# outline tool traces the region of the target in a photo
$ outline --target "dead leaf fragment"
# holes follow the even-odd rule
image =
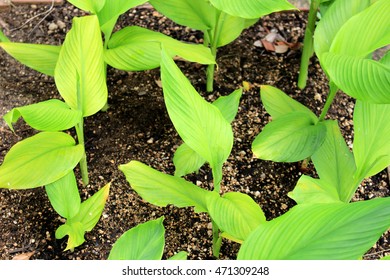
[[[34,252],[30,252],[19,254],[15,256],[14,256],[12,260],[28,260],[33,256],[35,252],[33,251]]]

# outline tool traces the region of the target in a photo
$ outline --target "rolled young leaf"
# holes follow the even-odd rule
[[[145,200],[155,205],[164,207],[170,204],[180,207],[195,207],[196,212],[207,212],[206,197],[209,192],[181,178],[162,173],[138,161],[132,161],[127,164],[119,166],[119,168],[125,175],[132,188]]]
[[[105,51],[105,61],[110,65],[118,69],[129,71],[141,71],[155,68],[160,66],[161,60],[161,45],[162,43],[171,57],[179,56],[189,61],[196,62],[203,64],[214,64],[215,61],[209,49],[202,45],[192,44],[181,42],[163,34],[140,27],[136,26],[131,26],[114,33],[108,44],[109,49]]]
[[[5,157],[3,163],[0,167],[0,188],[17,189],[28,189],[43,186],[55,182],[70,172],[77,164],[80,160],[84,152],[84,148],[80,145],[76,145],[75,141],[70,135],[60,132],[42,132],[19,142],[12,147]]]
[[[252,150],[256,157],[266,160],[270,160],[278,162],[293,162],[301,160],[311,156],[322,144],[325,139],[326,133],[326,128],[324,124],[315,119],[309,114],[297,111],[282,116],[266,125],[262,131],[255,139],[252,144]]]
[[[248,0],[244,1],[240,0],[210,0],[211,4],[213,4],[216,8],[225,12],[232,15],[237,16],[244,18],[258,18],[268,14],[284,10],[296,9],[297,8],[286,0]]]
[[[55,71],[55,83],[61,95],[69,106],[73,109],[82,111],[84,117],[92,115],[99,111],[107,102],[107,88],[105,78],[105,66],[103,56],[103,44],[98,20],[96,16],[87,16],[79,18],[73,18],[73,28],[68,32],[61,50]]]
[[[163,225],[164,218],[163,216],[158,219],[150,221],[140,224],[124,233],[114,244],[107,259],[109,260],[161,260],[165,244],[165,229]]]
[[[82,115],[80,111],[73,110],[65,103],[56,99],[46,101],[21,107],[14,108],[4,116],[4,119],[13,132],[14,130],[12,124],[16,122],[21,116],[33,129],[44,131],[57,131],[66,130],[77,125],[82,120]]]
[[[57,213],[63,217],[67,219],[74,217],[79,211],[81,203],[81,199],[78,190],[76,179],[73,170],[66,175],[60,179],[52,183],[45,186],[45,189],[51,204]]]
[[[265,215],[259,206],[252,198],[245,194],[236,192],[230,192],[226,193],[221,197],[217,194],[213,192],[207,198],[207,202],[208,212],[213,221],[217,224],[219,229],[233,240],[239,242],[244,241],[252,231],[256,229],[261,224],[266,222]]]
[[[273,220],[259,226],[243,243],[238,254],[238,259],[255,260],[266,259],[271,260],[282,259],[299,260],[306,259],[332,260],[357,260],[368,250],[372,247],[378,239],[390,226],[390,198],[378,198],[373,200],[350,203],[328,203],[299,205],[294,207],[285,214]]]
[[[50,76],[54,76],[54,72],[61,48],[61,46],[44,45],[10,42],[1,42],[0,47],[4,49],[7,53],[23,64],[37,71]]]
[[[207,161],[209,162],[213,173],[214,185],[218,190],[222,177],[222,167],[229,155],[231,151],[233,143],[233,134],[232,129],[229,123],[223,116],[218,108],[204,100],[196,91],[188,80],[163,48],[162,55],[161,76],[165,102],[169,115],[178,133],[186,144]]]
[[[55,235],[57,239],[61,239],[67,235],[69,236],[67,246],[65,250],[69,250],[81,245],[85,241],[84,236],[85,232],[91,231],[95,226],[99,220],[103,211],[106,202],[109,194],[110,184],[107,184],[92,196],[88,198],[88,199],[81,203],[79,211],[76,215],[71,218],[67,219],[66,223],[60,226],[56,231]]]
[[[361,180],[374,175],[378,173],[390,165],[390,143],[389,139],[390,131],[390,104],[372,104],[367,102],[357,101],[355,107],[353,119],[354,121],[354,132],[355,130],[353,150],[357,168],[355,176]]]

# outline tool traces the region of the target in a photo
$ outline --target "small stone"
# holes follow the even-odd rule
[[[154,138],[153,137],[148,140],[147,141],[148,144],[152,144],[154,142]]]
[[[287,205],[283,203],[282,205],[281,203],[281,209],[284,210],[288,208],[288,206]]]
[[[48,28],[50,31],[54,31],[54,30],[58,29],[58,25],[55,23],[50,23]]]
[[[32,6],[31,4],[31,9],[35,9],[33,10],[37,9],[37,5],[33,4]]]
[[[62,21],[60,20],[59,19],[56,23],[60,29],[62,29],[66,28],[66,24]]]
[[[322,101],[321,95],[318,93],[316,93],[314,97],[314,99],[318,101]]]

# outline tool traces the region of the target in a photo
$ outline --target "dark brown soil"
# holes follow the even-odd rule
[[[0,190],[0,259],[11,259],[22,253],[34,252],[32,259],[106,259],[113,244],[122,233],[140,223],[165,215],[166,239],[165,259],[182,250],[189,252],[189,259],[212,259],[210,221],[207,215],[194,213],[192,209],[181,209],[171,206],[163,208],[155,207],[143,201],[131,188],[117,167],[132,160],[139,160],[161,171],[172,174],[174,170],[172,159],[173,153],[181,142],[166,112],[159,82],[159,69],[130,73],[108,68],[109,110],[86,119],[85,125],[90,183],[87,187],[79,187],[83,201],[107,183],[112,181],[110,195],[101,219],[95,228],[85,236],[87,241],[73,252],[65,251],[66,239],[58,240],[54,237],[55,229],[64,222],[52,208],[43,188],[28,190]],[[265,17],[246,31],[233,43],[219,50],[218,61],[218,71],[215,78],[215,91],[210,94],[205,92],[205,66],[179,61],[179,65],[198,91],[208,100],[213,100],[221,95],[226,95],[241,86],[244,80],[255,85],[243,94],[237,117],[233,123],[235,142],[231,155],[224,167],[223,191],[240,191],[248,194],[260,204],[269,220],[286,212],[295,203],[286,196],[303,173],[315,175],[313,169],[301,170],[301,163],[276,163],[255,159],[251,151],[251,143],[269,119],[260,101],[258,84],[271,84],[281,89],[319,114],[325,101],[327,90],[327,81],[316,59],[312,59],[307,89],[300,91],[296,84],[300,61],[300,50],[291,50],[283,54],[277,54],[256,46],[254,42],[265,37],[268,31],[275,29],[289,42],[302,42],[306,17],[305,13],[293,12],[276,14]],[[60,44],[71,24],[72,17],[84,14],[67,3],[45,14],[49,7],[15,7],[8,13],[0,13],[0,26],[13,41],[37,43]],[[0,49],[0,116],[15,107],[60,97],[51,78],[24,67]],[[130,25],[141,25],[185,41],[200,42],[201,33],[176,25],[147,7],[130,10],[118,21],[118,29]],[[337,119],[349,146],[353,140],[352,114],[354,101],[340,92],[327,117]],[[0,164],[11,146],[18,141],[36,133],[20,120],[15,127],[16,135],[0,119]],[[363,182],[354,199],[369,199],[390,194],[387,173],[383,172]],[[389,237],[387,232],[368,253],[365,258],[377,259],[390,250]],[[211,177],[209,168],[205,165],[197,175],[189,175],[187,179],[207,189]],[[235,243],[224,241],[221,251],[221,259],[235,259],[239,246]]]

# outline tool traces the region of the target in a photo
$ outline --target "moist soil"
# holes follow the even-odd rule
[[[118,165],[138,160],[168,174],[173,174],[174,168],[172,161],[173,153],[182,142],[175,130],[167,114],[160,85],[159,69],[140,72],[126,72],[108,67],[109,110],[85,119],[85,132],[90,182],[86,187],[79,186],[81,198],[85,200],[111,181],[110,194],[101,218],[93,230],[85,234],[86,242],[72,251],[65,251],[67,239],[55,239],[55,231],[64,221],[52,208],[43,187],[29,190],[0,190],[0,259],[10,259],[28,254],[31,259],[76,259],[89,260],[106,259],[115,241],[127,230],[139,224],[165,215],[166,243],[163,258],[165,259],[180,251],[187,251],[189,259],[213,259],[211,223],[206,214],[194,213],[193,208],[157,207],[144,201],[130,186],[122,172],[118,170]],[[244,81],[251,83],[251,88],[243,93],[236,119],[232,123],[235,139],[233,149],[224,167],[222,191],[238,191],[248,194],[261,206],[268,220],[278,217],[294,206],[294,202],[286,194],[291,191],[302,174],[317,176],[311,165],[304,168],[301,162],[293,163],[278,163],[256,159],[251,152],[251,144],[256,136],[271,119],[260,102],[259,85],[266,84],[276,86],[320,115],[328,91],[327,80],[315,56],[310,62],[308,86],[302,91],[297,86],[301,52],[296,46],[302,43],[307,16],[306,12],[284,12],[264,17],[232,43],[219,49],[214,91],[210,93],[205,92],[205,66],[182,61],[176,62],[200,94],[209,101],[228,94],[241,86]],[[18,6],[0,14],[0,27],[12,41],[58,45],[63,42],[66,32],[70,29],[72,17],[86,15],[82,11],[67,3],[51,9],[47,6]],[[0,49],[0,116],[13,108],[59,97],[53,78],[36,72],[22,65]],[[139,25],[187,42],[202,43],[202,33],[178,25],[167,19],[148,6],[142,6],[124,13],[119,19],[117,29],[132,25]],[[337,119],[346,141],[351,147],[353,138],[353,128],[352,115],[355,101],[340,91],[326,118]],[[386,170],[361,183],[353,200],[363,200],[390,195],[388,174]],[[14,134],[1,118],[0,123],[0,164],[13,144],[36,133],[21,120],[16,123]],[[284,37],[285,41],[295,46],[283,53],[268,51],[258,43],[270,32],[275,32]],[[364,259],[378,259],[390,251],[388,231],[378,241],[365,255]],[[208,190],[212,180],[209,165],[204,165],[198,174],[187,175],[186,179]],[[220,259],[235,259],[239,248],[239,244],[223,240]]]

